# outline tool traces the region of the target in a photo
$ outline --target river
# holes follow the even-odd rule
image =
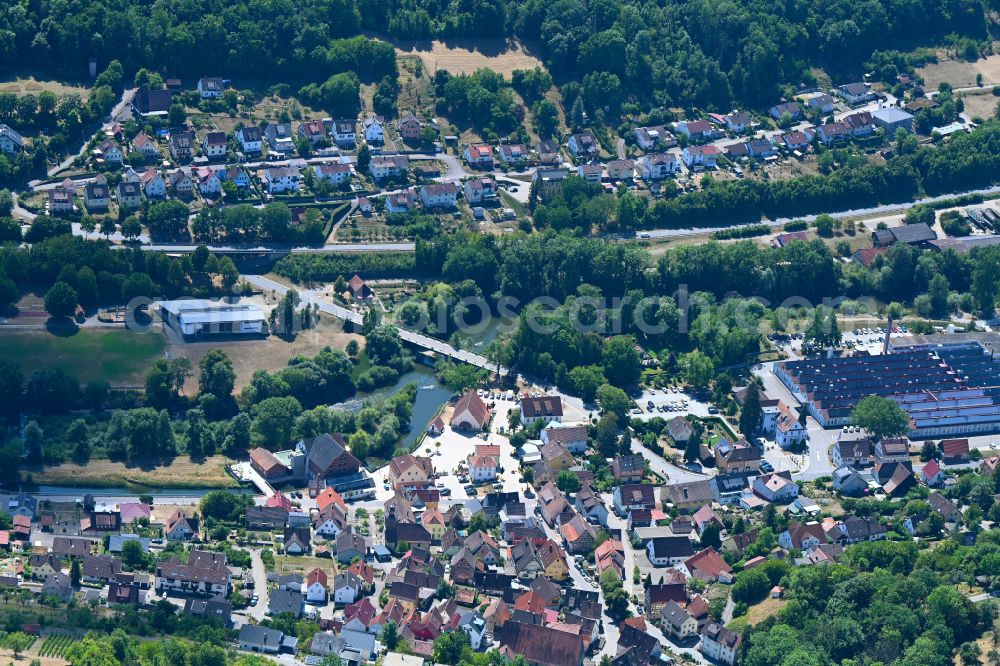
[[[400,377],[395,384],[378,389],[370,393],[359,393],[356,397],[338,404],[333,407],[354,410],[359,409],[363,400],[373,396],[392,396],[409,383],[416,383],[418,389],[408,432],[404,433],[398,446],[408,449],[412,447],[434,417],[451,396],[451,392],[438,381],[433,371],[423,366],[416,366],[413,370]],[[121,487],[66,487],[41,485],[31,492],[42,498],[60,499],[74,497],[81,498],[86,493],[107,501],[114,500],[120,502],[136,501],[138,494],[145,494],[161,500],[172,499],[199,499],[213,488],[180,489],[158,488],[141,489]],[[245,487],[230,489],[234,492],[257,493],[252,489]],[[7,493],[0,491],[0,497]]]
[[[410,449],[438,412],[451,396],[451,392],[440,383],[431,369],[418,365],[413,370],[401,376],[395,384],[367,393],[360,393],[355,397],[332,407],[354,411],[358,410],[366,398],[377,396],[389,397],[400,391],[408,383],[415,383],[418,389],[410,422],[410,430],[404,434],[398,447]]]

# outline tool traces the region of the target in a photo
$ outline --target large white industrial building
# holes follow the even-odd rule
[[[233,303],[210,301],[202,299],[183,299],[185,300],[163,301],[159,303],[162,320],[169,326],[184,336],[195,336],[209,334],[262,334],[265,317],[261,306],[251,303]]]

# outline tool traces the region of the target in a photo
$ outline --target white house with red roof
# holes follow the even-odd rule
[[[923,466],[919,473],[921,480],[929,487],[938,487],[943,485],[945,477],[943,470],[937,460],[931,459]]]
[[[452,429],[477,432],[481,430],[488,423],[490,416],[490,409],[475,390],[469,389],[457,402],[451,418]]]
[[[492,169],[494,160],[491,146],[483,144],[479,145],[470,145],[465,148],[463,152],[463,159],[471,166],[483,169],[487,168]]]
[[[328,587],[328,577],[325,571],[317,567],[310,571],[307,577],[306,586],[306,600],[311,603],[325,603],[327,599]]]

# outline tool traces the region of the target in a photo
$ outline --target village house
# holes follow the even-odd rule
[[[835,102],[834,98],[830,94],[822,93],[809,98],[806,103],[808,107],[812,110],[818,111],[825,114],[833,111]]]
[[[810,139],[803,131],[793,131],[784,134],[781,136],[781,140],[788,151],[803,150],[807,149],[810,144]]]
[[[860,105],[877,98],[876,94],[872,92],[868,84],[862,83],[849,83],[837,87],[834,91],[835,94],[843,99],[849,104],[853,106]]]
[[[297,168],[291,167],[270,167],[263,169],[261,178],[262,183],[269,194],[295,193],[299,190],[301,175]]]
[[[404,214],[416,209],[418,205],[416,192],[412,188],[399,192],[393,192],[386,197],[386,212],[390,214]]]
[[[140,87],[132,97],[131,105],[134,114],[142,118],[151,117],[167,117],[172,101],[172,92],[166,89],[152,90],[145,85]]]
[[[157,564],[155,572],[155,587],[158,592],[171,592],[195,594],[228,596],[231,579],[231,571],[226,565],[226,555],[222,553],[193,550],[188,553],[188,562],[185,564],[175,557]]]
[[[642,156],[639,160],[637,168],[643,180],[661,180],[677,173],[681,170],[681,163],[673,153],[654,153]]]
[[[848,115],[841,120],[850,130],[852,135],[858,137],[867,136],[873,134],[876,128],[872,114],[869,112],[865,111]]]
[[[885,438],[878,442],[874,448],[874,455],[875,463],[881,465],[881,464],[897,462],[901,463],[909,461],[909,442],[904,438]]]
[[[452,182],[434,183],[421,186],[419,193],[422,204],[427,208],[454,208],[457,204],[457,197],[460,190],[458,186]]]
[[[227,140],[225,132],[209,132],[204,137],[202,141],[202,149],[205,157],[211,160],[225,158],[227,151]]]
[[[239,190],[244,190],[250,187],[250,181],[249,177],[243,169],[239,167],[231,167],[224,172],[220,172],[220,179],[224,182],[232,182]]]
[[[478,451],[470,456],[468,461],[470,480],[474,483],[492,482],[497,479],[499,472],[499,457],[485,452]]]
[[[329,143],[326,130],[324,124],[320,121],[313,120],[300,123],[297,129],[298,136],[307,141],[310,145],[314,147],[320,144]]]
[[[698,648],[704,656],[713,661],[732,666],[736,666],[742,640],[741,635],[716,622],[710,622],[701,630],[701,641]]]
[[[121,148],[115,140],[111,139],[107,139],[101,143],[98,149],[103,160],[107,163],[112,163],[121,164],[123,161],[123,154]]]
[[[851,128],[842,122],[834,122],[821,125],[817,128],[817,136],[821,142],[828,146],[846,141],[852,134]]]
[[[523,166],[530,156],[530,149],[524,144],[500,144],[497,149],[497,158],[504,164],[510,167]]]
[[[758,476],[753,483],[753,492],[760,497],[772,503],[787,503],[792,501],[799,495],[799,489],[797,484],[791,480],[790,474],[786,472],[779,473],[775,472]]]
[[[693,120],[691,121],[682,121],[675,124],[676,131],[694,141],[702,141],[711,140],[717,137],[718,133],[712,123],[706,120]]]
[[[710,144],[703,146],[686,146],[683,152],[683,160],[685,165],[689,168],[694,170],[709,169],[714,169],[720,152],[716,146]]]
[[[551,140],[541,140],[537,145],[536,150],[538,161],[541,165],[550,166],[558,165],[561,161],[559,144],[555,141]]]
[[[164,535],[168,540],[181,541],[187,541],[195,538],[198,534],[198,520],[195,518],[187,518],[182,510],[178,508],[164,523]]]
[[[735,443],[724,437],[716,444],[715,451],[716,464],[719,470],[725,474],[754,472],[758,469],[762,458],[761,450],[742,439]]]
[[[550,425],[541,431],[540,437],[543,444],[561,444],[570,454],[585,454],[589,440],[587,426]]]
[[[140,177],[140,184],[146,197],[152,200],[165,198],[166,194],[166,183],[156,170],[152,169],[147,169]]]
[[[709,547],[699,551],[676,566],[677,570],[689,578],[696,578],[704,582],[709,583],[718,581],[727,584],[733,582],[733,569],[714,548]]]
[[[295,152],[295,143],[292,128],[292,124],[289,120],[285,122],[271,122],[263,129],[264,139],[267,143],[269,152],[278,155],[289,155]]]
[[[435,475],[432,461],[429,457],[406,454],[392,459],[389,466],[389,477],[391,485],[398,490],[407,487],[422,487],[433,481]]]
[[[942,440],[939,445],[942,453],[942,462],[947,465],[961,464],[968,463],[970,459],[970,449],[968,439],[952,439]]]
[[[698,628],[698,622],[686,609],[675,602],[671,601],[664,606],[661,616],[661,622],[665,633],[679,640],[684,640],[697,634]]]
[[[802,107],[796,102],[786,102],[772,106],[769,110],[770,116],[776,120],[780,120],[786,114],[793,120],[799,119],[802,115]]]
[[[172,171],[168,172],[167,177],[168,184],[174,196],[181,197],[190,197],[194,190],[194,183],[188,173],[183,169],[179,168]]]
[[[492,170],[494,161],[493,156],[492,149],[489,145],[482,144],[478,145],[469,145],[464,148],[462,156],[466,163],[471,167],[483,170]]]
[[[334,119],[331,128],[331,134],[336,145],[341,148],[354,148],[357,140],[357,129],[355,119]]]
[[[222,78],[208,77],[198,79],[197,85],[197,89],[202,99],[216,99],[221,98],[225,90],[226,81]]]
[[[870,465],[872,453],[870,440],[866,439],[842,439],[835,444],[832,450],[832,458],[833,462],[836,466],[847,465],[854,467],[864,467]]]
[[[639,148],[645,151],[655,150],[659,148],[670,148],[677,145],[676,137],[665,127],[661,125],[660,126],[640,127],[635,130],[636,142]]]
[[[409,162],[407,156],[387,156],[377,155],[372,157],[369,166],[369,171],[372,177],[376,180],[382,180],[388,178],[398,178],[403,176],[407,173]]]
[[[647,555],[651,564],[658,567],[670,567],[679,564],[695,554],[691,540],[685,536],[665,536],[650,539],[646,546]]]
[[[470,204],[479,204],[496,198],[497,194],[495,183],[491,178],[473,178],[465,181],[463,186],[465,199]]]
[[[189,131],[175,130],[170,132],[168,144],[170,154],[177,162],[187,162],[192,159],[195,142],[193,134]]]
[[[161,156],[159,148],[155,141],[143,132],[141,131],[131,140],[132,151],[141,154],[146,162],[158,161]]]
[[[580,133],[571,135],[567,143],[567,147],[572,155],[578,157],[590,157],[598,154],[600,150],[600,146],[594,134],[588,129]]]
[[[563,415],[563,406],[560,396],[523,397],[520,403],[520,412],[522,424],[526,425],[536,420],[541,420],[546,423],[555,422],[561,422]]]
[[[49,215],[62,215],[72,213],[75,209],[74,199],[75,197],[75,186],[71,180],[66,178],[61,185],[49,190],[47,196],[47,207]]]
[[[633,178],[635,174],[635,162],[630,159],[624,159],[620,160],[616,159],[608,162],[607,167],[607,172],[608,178],[615,181],[620,180],[629,180]]]
[[[641,455],[631,454],[616,456],[612,461],[611,466],[613,477],[621,483],[635,483],[639,482],[643,479],[645,472],[645,460]]]
[[[408,111],[397,121],[397,130],[401,138],[406,141],[413,141],[419,138],[421,129],[423,125],[420,121],[413,113]]]
[[[723,120],[728,131],[735,133],[743,133],[750,127],[752,120],[751,115],[743,111],[723,116]]]
[[[582,164],[577,167],[577,175],[584,179],[587,182],[591,184],[596,184],[601,182],[604,172],[604,168],[601,164],[585,163],[587,164]]]
[[[117,199],[119,208],[127,210],[137,209],[141,206],[142,198],[142,190],[139,184],[134,182],[128,182],[122,181],[117,187]]]
[[[325,163],[312,166],[315,177],[332,185],[337,186],[349,182],[351,175],[351,170],[350,165],[339,163]]]
[[[86,185],[84,189],[84,204],[89,212],[100,211],[107,211],[110,205],[110,190],[108,186],[105,182],[93,182]]]
[[[384,122],[380,117],[372,116],[367,116],[362,123],[362,128],[365,139],[367,143],[380,145],[384,143]]]
[[[210,197],[214,197],[220,195],[222,190],[221,185],[222,182],[218,176],[215,170],[206,167],[202,167],[196,170],[195,174],[199,191],[203,196]]]
[[[237,130],[235,134],[237,140],[240,144],[242,152],[246,154],[259,154],[262,150],[263,133],[260,128],[256,126],[246,126]]]
[[[5,124],[0,123],[0,153],[12,155],[22,151],[25,145],[25,140],[17,131]]]
[[[840,466],[835,469],[832,475],[832,484],[835,491],[847,497],[859,497],[867,491],[868,487],[868,483],[862,475],[850,466],[846,464]]]

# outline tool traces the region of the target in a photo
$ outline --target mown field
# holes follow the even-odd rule
[[[70,335],[54,334],[45,330],[13,331],[0,329],[0,359],[18,362],[26,376],[37,370],[59,367],[78,378],[80,382],[105,381],[117,386],[141,386],[149,366],[162,355],[167,343],[161,333],[140,334],[122,329],[100,330],[81,329]]]

